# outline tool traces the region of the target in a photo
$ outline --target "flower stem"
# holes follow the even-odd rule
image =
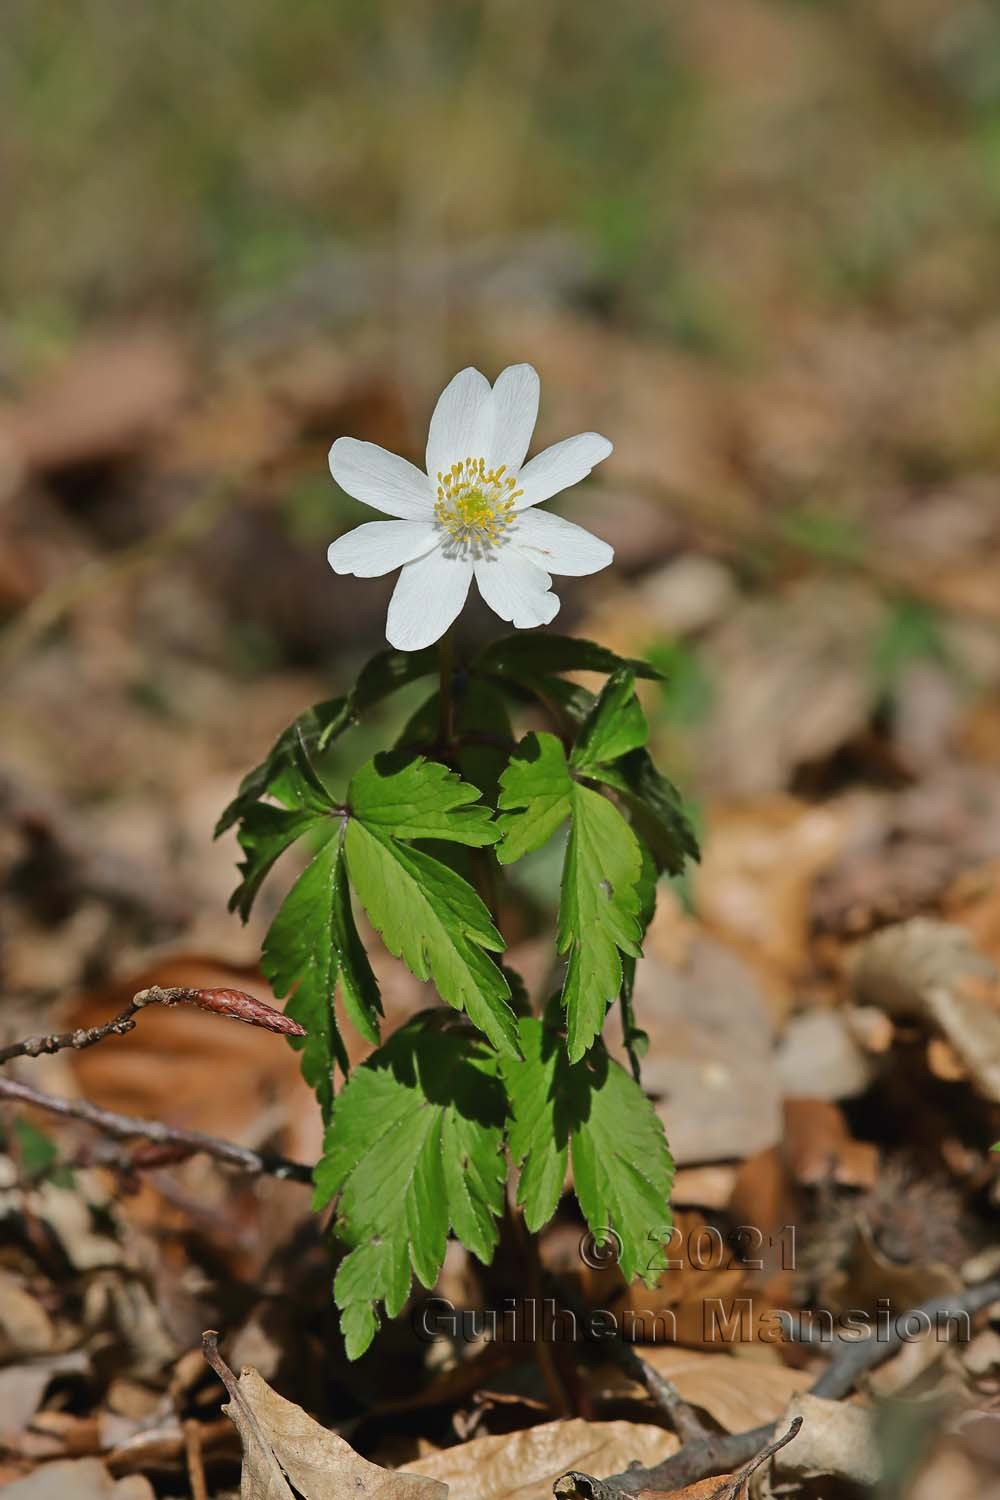
[[[454,708],[453,685],[454,661],[454,642],[450,628],[439,641],[439,666],[440,674],[439,697],[439,730],[441,744],[446,754],[454,740]]]

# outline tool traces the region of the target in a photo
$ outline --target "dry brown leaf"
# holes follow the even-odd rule
[[[772,796],[715,807],[709,818],[701,865],[694,875],[696,908],[703,923],[728,945],[738,949],[761,977],[778,1020],[783,1019],[792,1000],[791,984],[807,963],[810,928],[810,899],[814,881],[833,861],[844,843],[851,814],[848,808],[809,806],[790,797]]]
[[[447,1487],[435,1479],[412,1472],[389,1471],[361,1457],[339,1435],[324,1428],[295,1404],[276,1393],[250,1365],[244,1368],[224,1408],[239,1432],[244,1452],[241,1500],[291,1500],[292,1491],[287,1480],[307,1500],[341,1500],[345,1493],[368,1500],[447,1500]]]
[[[694,1483],[679,1490],[664,1491],[646,1490],[639,1491],[636,1500],[716,1500],[724,1486],[735,1478],[734,1474],[711,1477]]]
[[[811,1384],[812,1377],[804,1371],[795,1370],[780,1364],[766,1364],[755,1359],[737,1358],[725,1353],[715,1354],[666,1346],[642,1348],[642,1359],[675,1385],[684,1400],[706,1412],[728,1433],[742,1432],[776,1420],[792,1398]],[[600,1395],[640,1395],[641,1388],[622,1373],[610,1368],[601,1378]]]
[[[9,1272],[0,1271],[0,1358],[10,1360],[26,1355],[38,1355],[51,1353],[56,1343],[56,1332],[51,1319],[43,1306],[21,1283],[19,1279]]]
[[[446,1481],[451,1500],[550,1500],[553,1482],[569,1470],[601,1474],[621,1473],[634,1458],[646,1467],[659,1463],[678,1450],[677,1437],[657,1427],[620,1421],[597,1423],[574,1419],[543,1424],[511,1435],[490,1435],[443,1451],[410,1465],[410,1472]]]
[[[843,1111],[828,1099],[794,1097],[784,1100],[785,1128],[784,1155],[793,1178],[800,1185],[814,1186],[831,1181],[845,1186],[871,1188],[875,1183],[879,1161],[879,1150],[873,1143],[857,1141],[851,1137]]]
[[[944,1037],[980,1092],[994,1103],[1000,1103],[1000,973],[963,928],[921,917],[881,931],[863,943],[855,957],[852,974],[855,993],[862,1004],[880,1005],[895,1018],[920,1020]]]
[[[27,466],[44,470],[114,459],[137,450],[151,435],[165,427],[181,402],[188,380],[186,362],[173,337],[162,330],[139,330],[117,338],[96,342],[76,353],[53,379],[31,394],[25,402],[7,413],[7,426],[17,449]]]
[[[871,1412],[857,1405],[803,1394],[793,1398],[779,1424],[779,1430],[785,1430],[795,1417],[803,1417],[803,1424],[795,1438],[777,1453],[774,1460],[776,1472],[786,1476],[835,1476],[850,1479],[861,1484],[877,1484],[881,1471],[879,1451],[874,1435]]]
[[[41,1466],[29,1475],[5,1487],[4,1492],[10,1500],[127,1500],[154,1500],[154,1491],[148,1480],[137,1474],[115,1481],[98,1458],[87,1458],[77,1460],[59,1460]]]
[[[49,1384],[59,1375],[86,1374],[90,1367],[86,1354],[78,1350],[43,1358],[28,1364],[11,1365],[0,1370],[0,1444],[9,1443],[29,1424],[41,1403]]]
[[[643,1063],[643,1084],[654,1097],[665,1124],[675,1160],[682,1166],[741,1159],[774,1145],[780,1139],[780,1098],[773,1058],[772,1026],[768,1008],[755,976],[742,957],[707,935],[696,934],[687,954],[675,968],[648,957],[637,970],[636,1008],[651,1041]]]

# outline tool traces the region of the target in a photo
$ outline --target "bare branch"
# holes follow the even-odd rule
[[[82,1050],[113,1036],[125,1035],[134,1028],[137,1013],[150,1004],[174,1005],[187,1004],[281,1034],[299,1036],[306,1035],[304,1028],[297,1022],[246,992],[224,988],[197,989],[182,987],[163,988],[155,986],[139,992],[120,1014],[107,1022],[91,1028],[80,1028],[70,1032],[31,1036],[0,1049],[0,1064],[22,1057],[34,1057],[66,1050]]]
[[[24,1104],[62,1117],[80,1120],[117,1139],[149,1141],[161,1146],[179,1148],[190,1154],[204,1154],[252,1175],[268,1175],[276,1178],[306,1183],[312,1183],[312,1167],[278,1154],[265,1153],[196,1131],[172,1126],[160,1121],[149,1121],[100,1108],[85,1100],[71,1100],[48,1094],[15,1080],[0,1077],[0,1099]]]
[[[637,1465],[602,1480],[574,1470],[555,1482],[554,1493],[561,1498],[576,1496],[583,1500],[614,1500],[646,1490],[668,1491],[691,1484],[709,1475],[729,1472],[754,1459],[775,1438],[776,1424],[768,1424],[743,1433],[730,1434],[720,1433],[686,1443],[676,1454],[649,1469]],[[905,1341],[903,1333],[913,1318],[925,1315],[931,1322],[943,1316],[951,1319],[965,1313],[971,1315],[1000,1299],[1000,1277],[969,1288],[961,1294],[943,1294],[912,1309],[896,1321],[890,1336],[884,1340],[873,1338],[843,1345],[810,1390],[810,1394],[834,1400],[847,1395],[862,1374],[887,1360]]]

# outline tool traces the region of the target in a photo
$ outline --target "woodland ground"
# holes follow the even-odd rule
[[[343,432],[416,456],[432,398],[453,369],[531,360],[543,376],[540,444],[588,427],[612,436],[616,455],[564,508],[617,548],[615,568],[564,588],[560,628],[657,661],[668,680],[642,688],[657,757],[682,788],[704,837],[703,863],[662,893],[636,995],[651,1044],[642,1069],[677,1158],[675,1266],[650,1295],[593,1261],[570,1205],[542,1236],[541,1260],[587,1309],[660,1313],[676,1339],[637,1347],[717,1436],[804,1416],[802,1433],[748,1482],[759,1495],[974,1500],[997,1493],[1000,1327],[978,1312],[969,1342],[912,1342],[822,1405],[806,1395],[830,1352],[768,1335],[774,1310],[897,1315],[1000,1274],[994,1141],[1000,1139],[1000,20],[987,0],[720,0],[705,4],[580,4],[341,4],[91,5],[71,22],[57,0],[12,0],[0,46],[0,166],[7,214],[0,249],[0,1042],[104,1022],[148,984],[268,990],[257,969],[261,937],[293,874],[276,877],[245,929],[226,910],[237,849],[210,833],[237,780],[297,711],[342,689],[380,642],[390,582],[333,578],[325,545],[367,514],[329,481],[325,452]],[[305,1187],[23,1109],[0,1105],[0,1479],[17,1496],[222,1497],[238,1488],[241,1446],[200,1343],[216,1327],[228,1367],[254,1366],[271,1388],[249,1393],[262,1421],[280,1424],[276,1391],[373,1460],[447,1479],[457,1496],[543,1496],[567,1469],[605,1476],[673,1453],[670,1410],[599,1350],[555,1347],[556,1387],[527,1339],[421,1343],[405,1314],[355,1367],[340,1355],[326,1256]],[[316,1106],[283,1039],[192,1009],[154,1009],[92,1049],[6,1062],[2,1078],[309,1162],[320,1149]],[[519,968],[541,985],[558,868],[539,857],[500,923]],[[439,1291],[457,1305],[483,1309],[525,1290],[512,1244],[489,1270],[450,1254]],[[427,1002],[426,989],[376,946],[374,958],[393,1025]],[[707,1308],[748,1299],[751,1321],[733,1341],[708,1338]],[[356,1478],[332,1460],[301,1492],[323,1500]],[[341,753],[343,774],[378,743],[363,727]],[[404,694],[377,725],[380,740],[416,706]],[[498,623],[474,606],[462,628],[481,639]]]

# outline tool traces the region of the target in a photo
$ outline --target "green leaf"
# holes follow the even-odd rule
[[[557,939],[559,952],[569,954],[563,993],[570,1060],[578,1061],[601,1031],[609,1005],[618,997],[622,984],[622,954],[638,957],[641,953],[640,896],[637,888],[642,872],[642,856],[637,837],[610,801],[599,793],[574,782],[571,803],[572,821],[563,872]]]
[[[307,1029],[308,1037],[288,1039],[302,1052],[301,1066],[304,1078],[316,1094],[325,1120],[329,1118],[333,1100],[333,1068],[336,1061],[346,1074],[349,1062],[336,1026],[334,995],[339,969],[339,952],[334,940],[333,914],[335,882],[340,863],[342,830],[332,827],[327,841],[295,883],[273,921],[263,945],[261,966],[279,1000],[292,995],[284,1009]]]
[[[429,647],[426,651],[410,653],[388,650],[379,653],[364,666],[353,689],[345,696],[328,700],[309,709],[281,734],[264,760],[244,777],[236,795],[221,815],[215,831],[217,836],[246,816],[251,807],[271,790],[294,760],[296,745],[321,752],[357,721],[359,715],[408,683],[437,671],[437,651]]]
[[[649,847],[660,870],[675,875],[682,873],[687,858],[697,861],[700,857],[699,846],[677,789],[657,768],[648,752],[642,748],[633,750],[615,762],[594,768],[589,774],[619,793],[629,812],[638,834]]]
[[[557,949],[569,955],[563,995],[566,1012],[570,1055],[574,1061],[580,1058],[600,1032],[609,1005],[619,996],[623,982],[622,956],[640,956],[642,899],[638,886],[643,874],[643,857],[638,838],[611,802],[604,796],[572,780],[561,743],[551,734],[529,734],[518,748],[502,778],[499,826],[504,839],[497,850],[499,862],[507,864],[540,847],[569,815],[572,824],[563,867]]]
[[[622,961],[622,983],[620,996],[622,1016],[623,1040],[631,1061],[635,1082],[639,1082],[639,1059],[644,1056],[649,1044],[648,1034],[636,1025],[633,999],[637,959],[632,955],[624,955]],[[647,846],[640,841],[642,868],[637,887],[639,898],[639,923],[643,941],[655,911],[657,892],[658,872],[655,861]]]
[[[556,634],[516,632],[491,643],[481,652],[474,665],[477,672],[519,679],[524,675],[534,678],[545,675],[582,671],[610,674],[623,667],[630,669],[637,678],[658,679],[661,675],[657,668],[644,661],[621,658],[610,650],[590,641]]]
[[[455,735],[460,742],[454,756],[456,766],[464,778],[478,787],[488,801],[495,802],[498,779],[506,764],[509,752],[514,742],[510,719],[503,693],[493,682],[479,677],[456,673],[453,706]],[[397,746],[402,749],[430,752],[440,741],[440,694],[436,690],[414,713],[398,737]]]
[[[463,1009],[500,1050],[516,1051],[516,1030],[507,981],[487,950],[502,953],[504,944],[479,896],[466,879],[429,853],[401,841],[410,838],[439,840],[482,848],[500,837],[487,806],[478,804],[479,791],[440,764],[397,754],[377,757],[354,776],[347,793],[352,815],[345,835],[350,881],[386,946],[422,980],[432,978],[441,997],[455,1009]]]
[[[215,829],[215,838],[219,836],[235,823],[246,818],[260,799],[264,797],[293,762],[296,744],[316,745],[324,731],[332,729],[331,739],[344,730],[351,721],[350,701],[343,697],[326,701],[310,708],[284,730],[264,760],[245,775],[241,782],[236,796],[222,812]]]
[[[571,1064],[558,1035],[533,1018],[524,1018],[519,1026],[523,1062],[500,1064],[513,1118],[507,1135],[511,1156],[520,1167],[518,1197],[529,1230],[536,1233],[554,1214],[571,1161],[575,1192],[592,1233],[602,1242],[611,1233],[617,1236],[622,1271],[628,1281],[639,1274],[652,1286],[666,1266],[664,1244],[670,1233],[669,1195],[673,1179],[673,1165],[660,1120],[639,1087],[599,1046],[585,1061]]]
[[[501,814],[496,823],[503,840],[497,851],[497,857],[501,864],[510,864],[543,845],[570,814],[573,785],[562,744],[554,735],[546,733],[529,733],[517,748],[500,780],[501,789],[498,804]]]
[[[500,837],[488,806],[480,802],[481,793],[442,764],[402,752],[379,754],[356,773],[349,786],[348,801],[352,815],[374,830],[397,839],[441,839],[480,848],[495,842]]]
[[[334,870],[331,919],[333,945],[338,955],[340,967],[340,992],[346,1014],[360,1034],[375,1044],[380,1040],[379,1017],[383,1014],[379,986],[355,925],[347,876],[346,861],[342,858]]]
[[[584,772],[593,771],[604,762],[611,761],[645,744],[648,734],[648,726],[640,704],[635,694],[635,672],[623,666],[612,674],[580,729],[571,757],[572,766]]]
[[[506,1099],[497,1075],[497,1058],[471,1030],[434,1011],[416,1017],[354,1073],[336,1100],[323,1158],[317,1166],[314,1207],[318,1210],[339,1193],[335,1233],[350,1249],[336,1276],[334,1288],[349,1358],[356,1358],[369,1344],[379,1323],[377,1304],[383,1302],[387,1316],[397,1316],[408,1297],[413,1273],[428,1288],[434,1284],[441,1267],[450,1230],[485,1264],[493,1258],[504,1199],[505,1163],[501,1152]]]
[[[246,923],[255,898],[264,879],[280,855],[304,834],[323,823],[328,814],[308,808],[284,808],[261,802],[252,804],[243,815],[239,839],[245,858],[237,866],[243,878],[229,900],[229,910],[238,912],[242,920]]]
[[[423,851],[395,840],[389,833],[352,818],[346,829],[345,847],[351,884],[391,953],[401,958],[420,980],[432,979],[441,998],[456,1009],[462,1009],[499,1050],[516,1055],[516,1027],[508,984],[489,952],[501,952],[505,946],[478,894],[462,877]]]

